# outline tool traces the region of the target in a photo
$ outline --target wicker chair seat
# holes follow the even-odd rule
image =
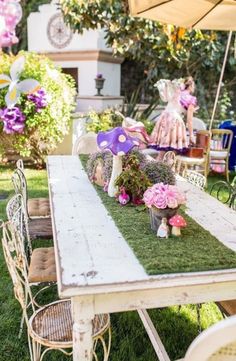
[[[28,278],[30,283],[57,282],[56,273],[56,267],[55,260],[54,247],[50,247],[46,248],[37,248],[33,250],[31,257],[30,265],[29,269]]]
[[[51,218],[36,218],[34,219],[30,219],[28,224],[29,230],[29,235],[32,241],[33,240],[39,238],[48,239],[52,239],[53,237],[52,227]]]
[[[47,198],[31,198],[27,200],[27,205],[29,217],[45,217],[50,216],[50,206],[49,199]]]
[[[208,361],[235,361],[236,357],[236,343],[234,342],[233,342],[221,348],[217,351],[210,357],[209,357]]]
[[[42,344],[46,346],[57,346],[61,348],[72,348],[73,346],[72,326],[73,326],[72,320],[71,309],[71,300],[61,300],[50,304],[40,309],[35,313],[33,315],[29,321],[30,326],[29,331],[31,337]],[[109,314],[103,314],[99,315],[96,315],[93,321],[93,338],[104,333],[110,326],[110,319]]]

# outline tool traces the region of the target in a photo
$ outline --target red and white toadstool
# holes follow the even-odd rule
[[[169,219],[169,223],[172,227],[172,235],[176,236],[180,236],[181,234],[181,228],[186,227],[187,224],[185,220],[182,216],[177,214],[178,215],[175,215],[171,218]]]

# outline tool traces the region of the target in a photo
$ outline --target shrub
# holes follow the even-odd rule
[[[149,162],[142,168],[144,172],[148,178],[152,183],[152,184],[161,183],[173,185],[175,185],[176,182],[174,173],[168,165],[161,162],[160,162],[153,161]]]
[[[137,156],[134,154],[130,154],[125,167],[121,174],[118,176],[115,182],[115,185],[119,187],[119,190],[124,189],[126,193],[130,194],[129,195],[132,199],[134,203],[138,200],[138,201],[142,199],[143,194],[146,190],[151,184],[145,173],[141,170]]]
[[[127,165],[130,159],[130,157],[135,156],[135,157],[137,160],[140,167],[142,168],[146,165],[147,161],[146,155],[142,153],[139,149],[135,147],[127,154],[123,158],[123,167],[124,169]]]
[[[87,116],[89,120],[86,125],[86,129],[88,132],[91,131],[97,133],[100,131],[106,131],[113,128],[121,125],[123,120],[122,116],[120,116],[115,110],[109,109],[103,110],[105,111],[99,112],[93,111],[89,112]]]
[[[152,132],[155,126],[155,122],[152,120],[146,119],[142,119],[142,121],[148,134],[150,135]]]
[[[9,145],[12,150],[23,156],[31,157],[38,163],[42,163],[46,155],[55,149],[58,143],[60,143],[68,132],[71,118],[71,113],[74,108],[75,89],[74,82],[70,76],[63,74],[61,70],[55,67],[49,59],[42,55],[21,51],[17,56],[4,54],[0,58],[0,63],[1,75],[12,77],[11,66],[21,56],[26,61],[19,69],[17,76],[17,85],[18,87],[24,79],[33,79],[37,81],[38,85],[32,93],[28,93],[20,92],[20,95],[15,104],[9,106],[5,97],[8,92],[10,87],[8,85],[0,89],[0,126],[1,150],[2,155],[6,154],[9,150]]]

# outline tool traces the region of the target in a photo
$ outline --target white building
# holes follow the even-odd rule
[[[94,79],[98,73],[102,73],[105,79],[104,88],[101,94],[111,96],[120,96],[121,68],[122,58],[115,58],[112,54],[112,49],[107,47],[105,43],[103,30],[94,30],[84,31],[83,35],[74,34],[64,25],[61,13],[56,4],[58,0],[54,0],[49,4],[41,5],[38,12],[31,13],[28,18],[28,50],[44,54],[51,58],[54,62],[62,67],[64,71],[72,75],[76,81],[78,88],[78,92],[80,96],[93,96],[96,92]]]

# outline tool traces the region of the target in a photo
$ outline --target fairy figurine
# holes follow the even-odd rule
[[[158,228],[157,233],[157,237],[164,238],[168,238],[169,234],[169,228],[167,224],[167,218],[162,218],[160,226]]]
[[[177,152],[181,152],[188,148],[190,143],[194,143],[194,139],[192,121],[194,111],[197,109],[197,99],[192,95],[195,89],[195,85],[192,77],[189,77],[184,80],[181,79],[173,81],[164,79],[159,80],[155,85],[158,89],[162,100],[167,103],[167,105],[159,117],[151,134],[152,142],[150,147],[164,152],[169,150],[173,150]],[[183,118],[187,112],[187,125],[189,133],[189,141],[186,132],[186,126]]]

